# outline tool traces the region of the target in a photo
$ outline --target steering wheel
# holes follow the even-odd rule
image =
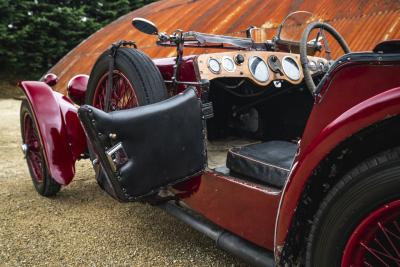
[[[315,22],[309,24],[304,31],[301,38],[300,43],[300,60],[303,70],[305,82],[312,95],[315,95],[316,90],[319,85],[315,85],[314,81],[313,81],[307,55],[307,46],[309,46],[308,41],[309,36],[312,30],[316,29],[320,29],[320,30],[317,36],[316,43],[320,34],[326,50],[327,57],[329,57],[330,53],[328,42],[324,33],[324,29],[331,34],[338,43],[344,52],[346,54],[351,52],[349,46],[341,35],[330,25],[326,23],[320,22]],[[329,60],[331,58],[326,58]]]

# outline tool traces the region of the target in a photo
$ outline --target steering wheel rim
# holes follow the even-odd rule
[[[309,36],[312,30],[317,29],[325,30],[333,36],[340,46],[346,55],[351,52],[351,51],[348,45],[344,39],[337,30],[330,25],[326,23],[320,22],[315,22],[309,24],[304,31],[301,38],[300,43],[300,61],[302,66],[305,82],[312,95],[315,95],[316,90],[319,85],[315,85],[314,81],[313,81],[310,69],[308,65],[307,48],[307,44]]]

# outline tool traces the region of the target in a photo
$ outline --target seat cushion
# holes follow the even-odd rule
[[[234,173],[257,180],[257,181],[280,188],[283,187],[290,171],[297,148],[297,144],[284,141],[271,141],[263,143],[255,144],[230,149],[228,153],[226,166]]]

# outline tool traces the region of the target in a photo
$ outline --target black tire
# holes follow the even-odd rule
[[[115,57],[115,65],[114,69],[123,73],[131,83],[135,89],[138,100],[140,106],[155,103],[164,100],[168,97],[166,86],[159,70],[148,56],[139,50],[130,48],[119,48]],[[109,70],[109,53],[107,50],[98,58],[91,72],[87,88],[85,99],[85,103],[91,105],[93,104],[93,98],[99,81]]]
[[[32,167],[29,163],[27,157],[27,163],[34,187],[39,194],[43,196],[48,197],[56,195],[61,189],[61,185],[58,183],[50,176],[46,162],[44,158],[43,147],[39,137],[40,147],[40,151],[42,164],[43,180],[42,182],[38,182],[32,169]],[[20,121],[21,131],[22,143],[25,144],[25,126],[24,122],[25,116],[30,116],[31,120],[32,118],[33,125],[32,125],[36,135],[39,136],[38,130],[34,119],[33,113],[29,104],[27,100],[23,100],[21,104],[20,113]]]
[[[308,240],[306,256],[306,266],[337,266],[341,266],[342,254],[349,238],[359,223],[373,211],[383,205],[395,200],[400,199],[400,148],[395,148],[379,154],[363,162],[342,178],[330,191],[320,206],[313,223]]]
[[[167,90],[161,74],[159,70],[151,59],[145,54],[137,49],[127,48],[119,48],[115,56],[114,69],[124,74],[132,85],[136,94],[139,106],[141,106],[159,102],[168,98]],[[97,60],[91,72],[86,93],[85,100],[85,104],[93,105],[94,99],[95,91],[101,78],[109,72],[109,52],[105,51]],[[108,186],[104,171],[99,164],[93,166],[95,170],[95,176],[98,183],[101,188],[107,191]],[[91,146],[89,141],[88,145],[90,158],[93,161],[96,157]]]

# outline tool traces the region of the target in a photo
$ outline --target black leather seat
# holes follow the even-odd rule
[[[247,177],[266,184],[281,188],[283,187],[288,176],[298,146],[294,143],[282,141],[270,141],[263,143],[249,145],[230,149],[228,153],[226,166],[230,169],[231,174],[235,173],[241,176]]]

